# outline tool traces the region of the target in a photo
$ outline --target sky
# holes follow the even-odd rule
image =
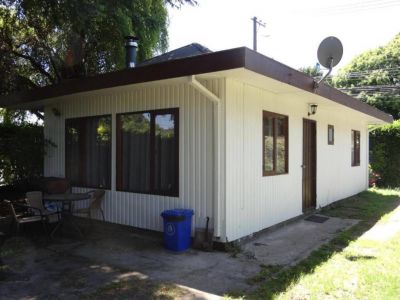
[[[266,24],[265,28],[259,26],[258,33],[258,52],[297,69],[306,66],[314,66],[317,62],[317,50],[320,43],[325,37],[335,36],[341,40],[344,49],[342,60],[335,69],[336,71],[350,62],[353,57],[367,50],[382,46],[391,40],[400,30],[400,0],[286,0],[273,1],[269,0],[197,0],[198,6],[183,5],[180,9],[169,8],[169,51],[191,43],[196,42],[215,51],[244,46],[253,48],[253,23],[251,19],[255,16]]]

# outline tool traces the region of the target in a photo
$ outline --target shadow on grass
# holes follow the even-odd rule
[[[321,210],[321,214],[333,217],[356,219],[361,220],[358,224],[340,233],[331,241],[310,254],[310,256],[294,266],[283,268],[279,266],[264,266],[259,274],[249,280],[249,283],[254,284],[256,288],[254,292],[248,295],[234,292],[226,295],[232,297],[244,297],[252,299],[270,299],[287,290],[290,285],[294,284],[303,276],[314,272],[315,268],[327,261],[336,253],[340,252],[349,245],[352,241],[356,240],[364,233],[376,224],[383,216],[396,208],[400,203],[399,192],[394,191],[376,190],[370,190],[348,198],[344,199],[333,204]],[[348,260],[373,259],[373,257],[349,257]]]

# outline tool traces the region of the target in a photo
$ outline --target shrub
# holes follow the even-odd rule
[[[14,184],[18,182],[22,182],[32,178],[37,178],[41,176],[43,172],[43,159],[46,147],[54,144],[44,139],[43,130],[43,126],[34,124],[28,124],[24,123],[20,124],[4,123],[0,123],[0,185],[9,184]]]
[[[400,187],[400,178],[399,174],[400,168],[400,120],[398,120],[391,124],[376,128],[370,132],[370,162],[373,172],[379,174],[379,178],[376,181],[376,185],[381,186],[396,187]]]

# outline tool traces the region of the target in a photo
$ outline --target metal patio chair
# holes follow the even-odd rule
[[[92,218],[92,210],[100,210],[102,217],[103,221],[105,221],[104,213],[102,208],[101,205],[105,195],[105,190],[99,189],[98,190],[94,190],[87,192],[87,193],[91,195],[90,202],[89,206],[85,208],[75,209],[73,211],[74,214],[80,214],[87,215],[91,220]]]
[[[42,215],[47,218],[47,222],[51,223],[58,222],[60,219],[60,213],[58,209],[55,211],[48,210],[48,209],[44,207],[43,202],[43,193],[40,191],[31,191],[26,193],[26,200],[28,205],[35,208],[40,209],[33,212],[37,215],[39,211],[41,216]]]
[[[21,204],[17,203],[14,203],[8,200],[4,200],[4,202],[8,204],[10,209],[11,214],[15,221],[17,230],[17,234],[20,232],[21,226],[28,223],[41,222],[44,230],[47,235],[48,233],[46,225],[47,221],[47,217],[43,215],[42,214],[40,210],[40,209],[26,205]],[[28,215],[21,213],[23,214],[17,214],[15,207],[19,207],[24,209],[25,210],[29,213]]]

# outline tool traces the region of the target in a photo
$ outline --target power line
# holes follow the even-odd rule
[[[320,11],[320,14],[325,15],[329,15],[355,13],[362,11],[374,10],[376,9],[385,8],[393,6],[399,6],[400,2],[396,0],[385,0],[383,1],[372,1],[360,2],[353,4],[334,6],[322,8]]]
[[[345,3],[347,4],[339,4],[327,6],[322,6],[321,9],[322,10],[343,9],[356,8],[363,7],[367,7],[379,5],[392,4],[399,4],[398,0],[365,0],[367,1],[350,2],[352,1]]]

